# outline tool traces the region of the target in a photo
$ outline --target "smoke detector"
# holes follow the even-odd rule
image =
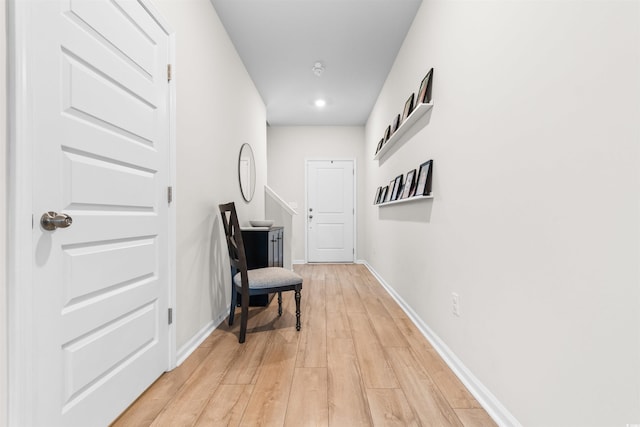
[[[321,62],[316,62],[312,68],[313,73],[318,77],[321,77],[325,69],[325,68]]]

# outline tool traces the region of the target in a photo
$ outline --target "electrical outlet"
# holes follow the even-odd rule
[[[452,296],[452,310],[453,314],[459,317],[461,317],[460,316],[459,295],[453,291]]]

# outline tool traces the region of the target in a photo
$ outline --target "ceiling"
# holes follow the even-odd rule
[[[366,122],[422,0],[211,0],[220,18],[266,105],[268,124],[273,125],[362,125]],[[321,62],[325,68],[320,78],[311,70],[316,62]],[[326,106],[319,108],[314,105],[315,99],[325,99]]]

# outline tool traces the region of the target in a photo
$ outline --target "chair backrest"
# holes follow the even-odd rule
[[[233,274],[233,269],[241,272],[243,277],[242,276],[243,287],[245,282],[247,273],[247,264],[243,240],[234,202],[224,204],[220,204],[219,208],[222,218],[227,244]]]

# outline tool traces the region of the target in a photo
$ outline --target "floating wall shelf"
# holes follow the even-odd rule
[[[385,155],[393,146],[405,141],[407,138],[407,131],[411,129],[418,121],[421,118],[431,111],[433,107],[433,103],[420,103],[414,110],[392,135],[391,135],[389,139],[375,155],[373,160],[378,160],[384,157]]]
[[[415,201],[428,199],[432,199],[434,198],[433,194],[429,194],[431,195],[423,196],[415,196],[403,199],[396,200],[377,204],[376,206],[385,206],[403,203],[413,202]]]

